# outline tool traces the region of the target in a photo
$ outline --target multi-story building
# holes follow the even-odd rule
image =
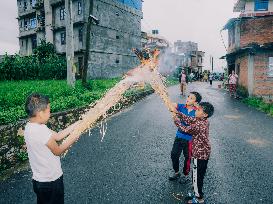
[[[141,30],[142,8],[142,0],[94,0],[93,15],[100,20],[98,25],[92,24],[91,30],[90,55],[88,73],[89,78],[117,77],[121,75],[138,64],[138,60],[132,51],[132,48],[141,48]],[[20,55],[29,55],[41,40],[45,40],[54,44],[57,52],[61,54],[65,54],[66,48],[66,17],[65,4],[64,0],[17,0],[18,10],[19,35],[20,51]],[[90,0],[72,0],[73,4],[73,22],[75,63],[80,73],[83,65],[83,60],[86,44],[86,31],[89,13]]]
[[[202,51],[198,51],[198,44],[194,42],[189,41],[187,42],[183,42],[180,40],[179,40],[174,43],[174,52],[176,55],[176,66],[179,66],[187,70],[188,73],[194,72],[198,77],[202,72],[203,66],[203,59],[205,54],[206,53]]]
[[[224,29],[228,30],[228,51],[225,57],[228,64],[229,74],[233,70],[235,70],[239,77],[239,84],[248,89],[249,95],[253,95],[263,97],[264,99],[271,100],[273,95],[273,17],[273,0],[238,0],[234,7],[234,12],[240,12],[240,17],[230,19],[224,27]]]

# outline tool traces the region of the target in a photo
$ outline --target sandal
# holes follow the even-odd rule
[[[188,204],[200,204],[205,202],[203,198],[199,199],[200,198],[193,197],[192,199],[188,201]]]

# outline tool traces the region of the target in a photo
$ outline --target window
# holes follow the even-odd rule
[[[24,41],[22,39],[21,41],[21,47],[25,46],[24,45]]]
[[[120,39],[120,38],[117,34],[116,39]]]
[[[21,20],[20,23],[20,28],[23,28],[23,20]]]
[[[66,43],[66,34],[67,33],[63,32],[61,34],[61,45],[65,45]]]
[[[22,4],[21,0],[18,1],[19,4],[19,8],[21,8]]]
[[[269,57],[269,66],[268,73],[268,77],[273,77],[273,57]]]
[[[78,1],[78,15],[81,15],[82,13],[82,2],[80,1]]]
[[[28,30],[28,20],[26,19],[24,19],[24,26],[25,30]]]
[[[36,0],[30,0],[30,3],[33,8],[36,4]]]
[[[64,20],[65,16],[65,9],[66,8],[62,7],[60,9],[60,20]]]
[[[27,1],[24,1],[24,10],[27,10]]]
[[[267,11],[268,10],[269,0],[255,0],[255,11]]]
[[[83,27],[79,28],[79,37],[78,35],[79,39],[79,42],[83,42],[83,28],[81,28]]]
[[[35,36],[34,35],[31,39],[32,45],[32,49],[35,49],[37,46],[37,37]]]
[[[32,28],[32,29],[37,27],[36,18],[32,18],[31,20],[30,18],[30,28]]]

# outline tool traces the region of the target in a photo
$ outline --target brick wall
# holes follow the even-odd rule
[[[241,22],[240,35],[240,47],[244,47],[252,43],[264,44],[268,43],[273,42],[273,16],[267,16],[269,17],[253,18],[243,18]]]
[[[267,100],[271,100],[273,95],[273,78],[268,76],[267,74],[268,70],[269,57],[273,57],[273,52],[266,52],[264,53],[257,53],[254,58],[254,68],[255,66],[254,73],[254,95],[259,96],[261,96]]]
[[[246,55],[242,55],[244,56],[238,56],[238,57],[235,61],[235,66],[236,68],[238,64],[240,64],[239,77],[239,84],[247,88],[248,86],[248,56]]]

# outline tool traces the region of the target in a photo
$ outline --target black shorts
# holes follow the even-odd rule
[[[32,179],[33,185],[33,189],[37,196],[37,204],[63,204],[64,202],[64,191],[63,176],[61,176],[61,177],[54,181],[48,182],[40,182],[33,180]]]

